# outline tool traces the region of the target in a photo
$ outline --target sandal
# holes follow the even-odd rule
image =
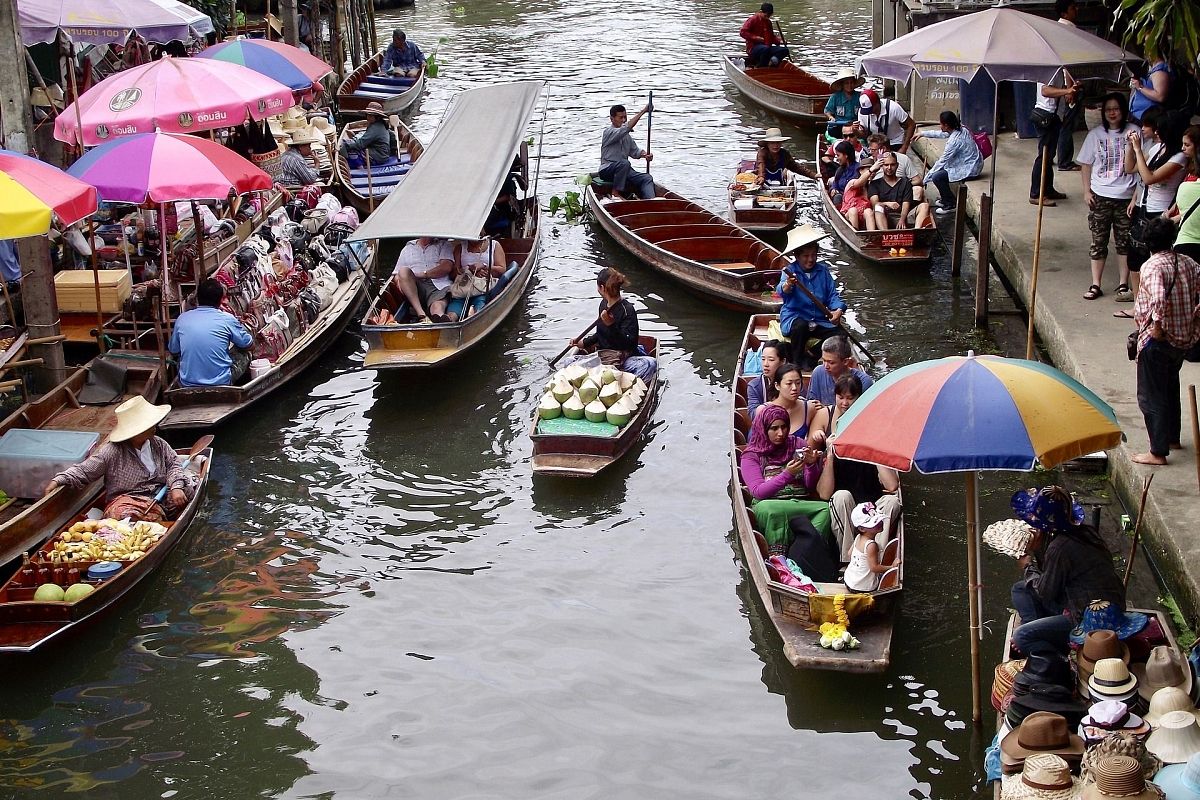
[[[1128,284],[1121,283],[1117,288],[1114,295],[1114,299],[1118,302],[1133,302],[1134,298],[1133,294]]]
[[[1100,286],[1093,283],[1083,295],[1084,299],[1093,300],[1103,296],[1103,292]]]
[[[1133,315],[1128,312],[1129,311],[1122,310],[1114,312],[1112,316],[1116,318],[1134,319]]]

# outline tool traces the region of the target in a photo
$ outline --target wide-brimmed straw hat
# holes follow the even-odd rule
[[[1071,631],[1070,639],[1074,645],[1081,645],[1087,633],[1094,630],[1112,630],[1117,634],[1118,638],[1124,640],[1142,631],[1149,622],[1148,616],[1140,612],[1125,612],[1108,600],[1097,600],[1091,602],[1082,614],[1080,625]]]
[[[321,140],[311,134],[312,133],[307,129],[292,132],[287,142],[290,146],[309,145],[315,144]]]
[[[840,70],[830,82],[830,86],[836,86],[842,81],[851,79],[855,80],[855,85],[861,85],[864,81],[852,67],[847,67]]]
[[[1153,777],[1162,767],[1162,761],[1146,749],[1144,738],[1136,736],[1124,731],[1117,731],[1088,749],[1082,760],[1080,768],[1081,779],[1084,784],[1092,782],[1091,771],[1092,765],[1106,758],[1119,755],[1131,757],[1141,765],[1143,774],[1147,778]]]
[[[787,242],[782,254],[790,253],[804,246],[820,240],[827,237],[828,234],[813,226],[808,224],[797,226],[788,231]]]
[[[168,404],[154,405],[148,402],[144,397],[137,395],[119,405],[115,410],[117,422],[109,436],[110,441],[116,443],[123,442],[155,427],[170,413],[172,406]]]
[[[1126,664],[1119,658],[1105,658],[1096,663],[1095,669],[1088,681],[1089,692],[1094,701],[1113,700],[1128,700],[1137,695],[1138,678],[1131,674]]]
[[[332,123],[330,123],[327,117],[323,115],[319,115],[312,118],[309,125],[323,133],[328,133],[334,131],[335,129]]]
[[[1026,759],[1020,775],[1003,776],[1000,796],[1001,800],[1073,800],[1080,796],[1081,787],[1071,774],[1068,764],[1061,757],[1051,754],[1036,754]]]
[[[1175,764],[1164,767],[1153,779],[1153,783],[1166,793],[1166,800],[1200,800],[1200,753],[1189,758],[1186,764]]]
[[[1017,519],[1008,519],[991,524],[984,531],[982,541],[998,553],[1019,559],[1026,554],[1030,542],[1034,535],[1034,530],[1024,521]]]
[[[1040,711],[1029,714],[1020,725],[1003,737],[1000,742],[1001,760],[1010,764],[1040,753],[1050,753],[1060,756],[1068,756],[1076,760],[1082,757],[1084,745],[1081,737],[1070,732],[1067,721],[1062,715]]]
[[[1189,695],[1177,687],[1165,687],[1155,692],[1151,698],[1148,712],[1143,716],[1152,726],[1157,727],[1162,716],[1170,711],[1185,711],[1192,714],[1200,720],[1200,709],[1196,708]]]
[[[759,140],[760,143],[783,142],[789,141],[790,137],[783,136],[781,131],[782,130],[776,127],[767,128],[764,135]]]
[[[376,115],[382,119],[386,119],[387,115],[380,103],[376,102],[371,102],[364,109],[363,113],[367,115]]]
[[[1122,798],[1122,800],[1161,800],[1156,788],[1147,784],[1141,765],[1136,759],[1128,756],[1110,756],[1099,760],[1092,766],[1090,774],[1093,782],[1085,785],[1081,797],[1085,800],[1107,800],[1111,798]]]
[[[302,118],[295,117],[291,118],[285,118],[282,122],[282,127],[284,131],[292,131],[304,129],[308,127],[307,121]]]
[[[1181,659],[1178,653],[1171,646],[1161,645],[1153,648],[1145,664],[1136,664],[1131,667],[1132,672],[1139,678],[1139,693],[1149,701],[1158,690],[1172,686],[1177,687],[1190,695],[1192,688],[1192,673],[1189,664]]]
[[[1172,711],[1164,714],[1159,718],[1157,727],[1150,735],[1146,743],[1148,750],[1167,763],[1184,763],[1193,755],[1200,752],[1200,727],[1194,714],[1184,711]]]

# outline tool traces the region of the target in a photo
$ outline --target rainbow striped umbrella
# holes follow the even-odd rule
[[[96,212],[98,199],[96,189],[49,164],[13,151],[0,149],[0,239],[18,238],[45,234],[49,230],[53,215],[57,215],[64,225],[70,225]]]
[[[875,384],[839,420],[834,448],[838,457],[880,464],[902,471],[933,473],[992,469],[1029,471],[1037,464],[1049,468],[1087,453],[1116,446],[1122,435],[1113,410],[1090,390],[1053,367],[1031,361],[974,355],[919,362],[894,371]]]
[[[313,84],[333,71],[332,67],[322,60],[300,49],[284,43],[262,39],[242,39],[213,45],[200,52],[197,57],[223,61],[246,67],[287,86],[296,91],[306,91],[313,88]]]

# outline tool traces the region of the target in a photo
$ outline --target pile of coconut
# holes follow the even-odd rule
[[[572,419],[587,419],[593,422],[606,422],[620,428],[628,423],[645,397],[648,388],[642,379],[632,374],[604,366],[588,369],[575,363],[556,373],[549,382],[537,408],[541,419],[552,419],[562,416]]]

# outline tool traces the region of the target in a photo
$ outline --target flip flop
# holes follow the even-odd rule
[[[1127,311],[1123,310],[1112,313],[1114,318],[1119,318],[1134,319],[1133,315]]]

